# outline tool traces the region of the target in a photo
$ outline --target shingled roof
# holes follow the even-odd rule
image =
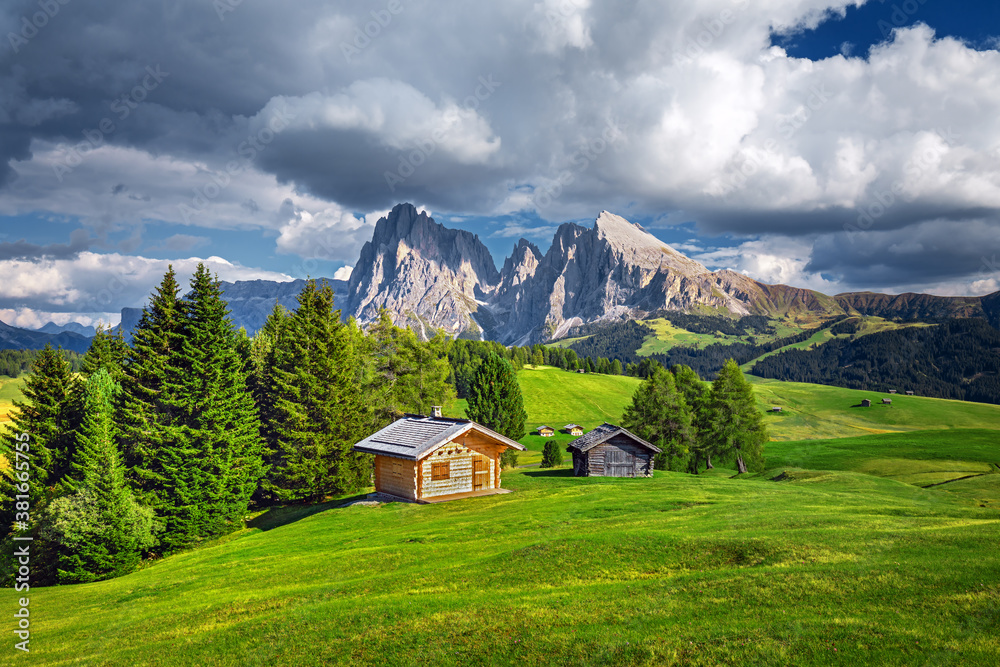
[[[594,429],[582,436],[570,442],[567,446],[567,451],[574,449],[581,452],[585,452],[596,446],[601,444],[618,435],[624,435],[643,447],[647,448],[654,452],[658,453],[662,450],[630,432],[626,429],[606,422],[604,424]]]
[[[416,461],[446,442],[452,441],[464,433],[473,430],[496,440],[500,443],[519,450],[525,450],[523,445],[470,420],[428,417],[417,415],[408,415],[387,426],[354,445],[353,450],[361,452],[384,455]]]

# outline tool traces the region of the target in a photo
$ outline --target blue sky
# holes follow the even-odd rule
[[[832,292],[862,290],[981,294],[1000,289],[1000,4],[968,1],[731,0],[623,5],[607,0],[516,0],[498,5],[406,0],[393,5],[356,1],[216,4],[179,0],[171,10],[110,0],[98,6],[66,4],[34,33],[23,26],[37,8],[32,0],[15,0],[0,14],[0,200],[0,319],[24,326],[115,318],[121,307],[141,305],[169,261],[185,272],[204,259],[226,280],[346,275],[378,217],[403,200],[428,210],[441,223],[477,233],[499,266],[521,235],[546,250],[557,225],[568,220],[589,226],[602,209],[622,215],[712,268],[734,268],[764,282],[781,282]]]

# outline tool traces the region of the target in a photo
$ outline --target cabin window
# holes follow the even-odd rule
[[[450,463],[446,461],[447,462],[432,463],[431,472],[431,477],[432,481],[450,479]]]

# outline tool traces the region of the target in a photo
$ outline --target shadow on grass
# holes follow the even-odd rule
[[[572,468],[565,468],[563,469],[545,469],[526,471],[523,474],[530,477],[561,477],[565,478],[574,477]]]
[[[289,505],[271,508],[247,523],[247,528],[255,528],[265,532],[277,528],[287,525],[321,512],[338,507],[352,501],[364,499],[368,494],[363,493],[354,496],[337,499],[315,504],[303,504]]]

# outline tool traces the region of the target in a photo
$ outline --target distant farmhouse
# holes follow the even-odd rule
[[[524,450],[524,446],[475,422],[441,417],[437,408],[434,416],[407,415],[354,445],[354,451],[375,454],[375,487],[378,492],[403,499],[421,502],[439,502],[445,500],[507,492],[501,488],[500,469],[500,454],[508,448]]]
[[[780,406],[774,406],[771,408],[771,412],[782,412],[782,407]]]
[[[580,476],[637,477],[651,477],[653,473],[653,457],[660,449],[619,426],[606,423],[573,441],[567,447],[567,451],[572,453],[574,474]]]
[[[546,425],[543,425],[536,428],[536,433],[543,437],[550,437],[554,436],[555,432],[553,428]]]
[[[583,427],[577,424],[568,424],[563,427],[563,430],[567,433],[576,436],[580,436],[584,434],[584,430]]]

